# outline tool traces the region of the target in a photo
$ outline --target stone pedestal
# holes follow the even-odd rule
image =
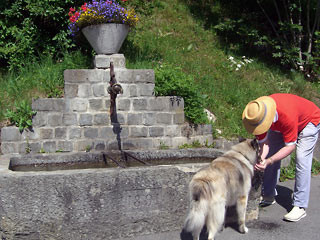
[[[125,69],[125,58],[123,54],[114,54],[112,55],[97,55],[94,59],[94,69],[64,70],[64,98],[40,98],[33,101],[32,109],[37,112],[33,119],[33,129],[20,133],[17,127],[4,127],[1,132],[1,149],[3,154],[36,152],[76,152],[92,150],[101,151],[105,150],[134,149],[157,149],[161,146],[176,148],[181,145],[195,141],[209,144],[213,142],[211,125],[200,125],[195,127],[185,122],[184,113],[184,102],[182,98],[176,97],[157,97],[153,95],[155,77],[153,69]],[[123,87],[123,94],[119,94],[116,99],[116,115],[111,119],[110,114],[110,96],[107,91],[110,79],[110,62],[113,62],[116,81]]]

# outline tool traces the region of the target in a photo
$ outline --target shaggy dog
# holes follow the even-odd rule
[[[234,145],[231,149],[221,156],[217,158],[208,166],[198,171],[193,177],[189,186],[191,199],[190,210],[185,222],[184,230],[192,233],[194,240],[199,240],[199,235],[205,224],[208,231],[208,240],[213,240],[218,230],[222,228],[224,222],[226,207],[236,205],[238,218],[239,232],[244,233],[249,232],[245,224],[245,219],[248,197],[251,187],[251,183],[254,173],[254,166],[258,157],[258,144],[256,140],[246,140],[238,144]]]

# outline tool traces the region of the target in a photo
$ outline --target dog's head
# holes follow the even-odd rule
[[[260,149],[259,150],[259,145],[256,139],[246,139],[241,142],[240,143],[233,146],[232,149],[240,153],[253,165],[256,163],[258,158]]]

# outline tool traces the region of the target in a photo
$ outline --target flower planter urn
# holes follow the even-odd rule
[[[129,26],[125,24],[105,23],[106,24],[101,24],[88,26],[82,29],[84,35],[90,44],[97,54],[104,54],[108,55],[118,53],[129,31]]]

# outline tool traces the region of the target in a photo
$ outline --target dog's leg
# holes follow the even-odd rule
[[[202,229],[199,231],[196,230],[192,232],[193,240],[199,240],[200,234]]]
[[[193,237],[193,240],[199,240],[200,232],[198,235]]]
[[[224,222],[225,216],[226,207],[225,209],[226,204],[223,202],[220,202],[216,203],[211,203],[210,208],[207,219],[206,224],[208,231],[208,240],[214,240],[214,238],[219,229],[221,229],[222,226]]]
[[[238,198],[237,203],[237,212],[238,216],[239,232],[242,233],[247,233],[248,231],[248,229],[245,224],[246,212],[248,197],[249,196],[242,196]]]

